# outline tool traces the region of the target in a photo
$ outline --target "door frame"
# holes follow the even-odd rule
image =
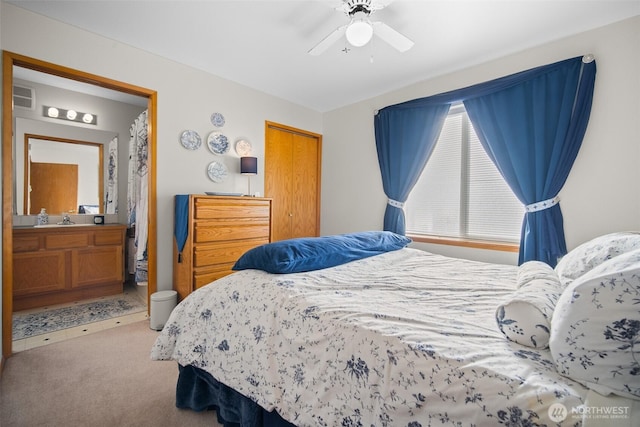
[[[148,311],[150,295],[156,291],[157,285],[156,268],[157,262],[156,177],[156,155],[157,137],[156,133],[157,111],[157,92],[152,90],[55,64],[7,51],[2,51],[3,68],[2,87],[2,246],[2,364],[12,353],[13,276],[13,249],[12,244],[13,230],[13,110],[12,106],[13,86],[13,67],[17,66],[113,90],[147,98],[148,120],[148,160],[149,164],[148,227],[148,274],[147,307]]]

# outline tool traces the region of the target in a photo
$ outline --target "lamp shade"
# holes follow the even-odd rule
[[[257,157],[240,157],[240,173],[244,175],[257,175]]]

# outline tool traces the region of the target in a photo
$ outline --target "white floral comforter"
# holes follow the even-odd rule
[[[174,360],[183,365],[193,365],[210,373],[213,377],[298,426],[470,426],[501,425],[520,426],[581,424],[569,411],[581,405],[587,392],[582,386],[557,374],[548,350],[534,350],[508,341],[498,329],[495,318],[496,306],[515,289],[516,267],[459,260],[408,248],[315,272],[281,275],[246,269],[195,291],[176,307],[151,351],[153,360]],[[559,419],[558,402],[570,413],[560,424]]]

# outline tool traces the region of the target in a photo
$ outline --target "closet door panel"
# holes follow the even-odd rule
[[[292,134],[293,139],[292,144],[293,159],[292,184],[293,188],[292,193],[292,205],[291,228],[290,235],[292,238],[314,236],[318,234],[317,226],[318,222],[317,217],[317,209],[319,193],[318,154],[318,147],[316,139],[302,135]]]
[[[292,149],[293,139],[293,134],[281,131],[271,132],[271,138],[269,142],[265,147],[265,163],[276,169],[265,175],[265,194],[274,200],[272,208],[273,233],[272,241],[277,241],[290,238],[291,232],[291,219],[292,215],[291,208],[293,200],[293,184],[292,180],[293,172],[293,153]]]

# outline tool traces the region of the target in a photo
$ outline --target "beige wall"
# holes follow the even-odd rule
[[[640,16],[554,42],[497,60],[435,78],[377,97],[324,114],[323,125],[324,140],[323,155],[322,234],[381,228],[386,201],[379,172],[373,132],[373,118],[375,110],[392,104],[464,87],[542,65],[593,52],[597,62],[596,84],[591,117],[582,147],[565,186],[560,194],[567,242],[569,249],[588,239],[604,233],[621,230],[640,230],[640,166],[640,54]],[[416,245],[422,248],[447,255],[506,263],[517,263],[517,255],[513,254],[436,245]]]

